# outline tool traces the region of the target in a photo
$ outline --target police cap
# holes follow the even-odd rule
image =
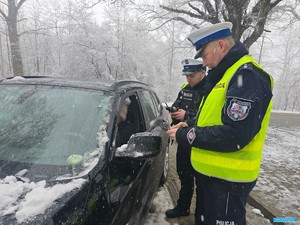
[[[226,37],[232,35],[231,28],[232,30],[232,23],[230,22],[221,22],[223,23],[219,23],[211,25],[211,26],[198,29],[189,34],[187,38],[195,47],[197,52],[196,51],[195,59],[199,58],[202,50],[205,45],[210,42],[217,39]]]

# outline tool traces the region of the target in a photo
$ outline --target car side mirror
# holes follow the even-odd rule
[[[156,136],[149,132],[142,132],[144,133],[139,133],[133,134],[129,140],[127,145],[121,145],[123,146],[117,148],[115,156],[117,157],[128,158],[132,158],[132,159],[136,158],[140,159],[151,158],[156,156],[160,153],[162,140],[160,136]]]

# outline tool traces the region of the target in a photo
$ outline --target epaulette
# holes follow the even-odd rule
[[[241,65],[238,70],[253,70],[253,64],[251,63],[246,63],[242,65]]]

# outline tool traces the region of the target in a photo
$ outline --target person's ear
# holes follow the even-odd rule
[[[221,39],[219,40],[217,40],[216,43],[217,43],[217,47],[219,47],[220,48],[222,52],[226,49],[226,45],[225,40]]]

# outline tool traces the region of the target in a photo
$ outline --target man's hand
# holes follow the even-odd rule
[[[181,127],[185,127],[189,125],[188,124],[184,122],[181,122],[173,126],[166,132],[171,139],[175,141],[176,141],[176,134],[177,130]]]
[[[184,118],[186,111],[182,109],[179,109],[178,111],[170,113],[172,118],[175,119],[182,121],[184,120]]]

